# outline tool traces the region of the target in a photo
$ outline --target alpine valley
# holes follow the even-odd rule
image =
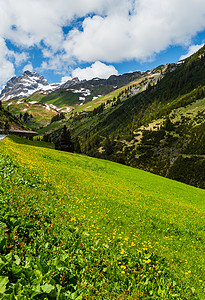
[[[205,46],[196,53],[190,57],[175,64],[166,64],[145,72],[138,71],[117,76],[111,76],[107,79],[94,78],[88,81],[74,78],[63,84],[49,84],[47,80],[35,72],[26,71],[21,76],[10,79],[1,93],[0,98],[5,111],[9,110],[18,120],[22,125],[38,132],[41,139],[46,141],[55,142],[61,135],[64,125],[69,129],[73,143],[77,145],[75,150],[86,155],[109,160],[141,169],[198,187],[205,188],[205,88]]]
[[[204,299],[205,267],[204,260],[205,238],[205,133],[205,46],[192,56],[175,64],[166,64],[145,72],[135,72],[103,79],[95,78],[86,82],[75,78],[63,84],[49,84],[47,80],[35,72],[26,71],[21,76],[12,78],[1,92],[0,111],[0,299],[15,299],[104,300],[108,299],[131,300],[137,299],[142,300],[200,300]]]

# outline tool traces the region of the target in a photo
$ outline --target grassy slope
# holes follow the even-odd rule
[[[205,281],[204,246],[205,191],[192,187],[132,168],[110,162],[73,154],[64,153],[45,148],[39,148],[36,142],[36,147],[25,145],[25,141],[15,137],[0,141],[1,152],[13,157],[14,161],[29,172],[37,171],[39,175],[44,181],[52,183],[55,187],[59,200],[52,204],[56,211],[64,205],[67,211],[86,224],[89,232],[93,238],[99,238],[106,240],[108,244],[114,240],[119,239],[123,244],[125,249],[131,249],[135,251],[145,248],[165,258],[173,273],[191,287],[195,287],[200,298],[203,294],[203,282]],[[51,195],[48,201],[52,201]]]
[[[54,92],[44,97],[40,100],[40,103],[46,103],[55,105],[59,107],[63,107],[64,105],[73,107],[71,106],[78,104],[76,103],[80,103],[78,99],[79,99],[79,93],[73,93],[70,91],[56,91],[58,92]]]
[[[190,104],[185,107],[182,107],[172,111],[171,115],[170,113],[170,117],[171,117],[173,122],[175,122],[180,121],[182,116],[187,117],[194,119],[198,113],[204,112],[205,104],[205,98],[197,100],[196,101]]]
[[[80,106],[77,106],[72,112],[72,113],[86,111],[91,111],[95,108],[99,106],[100,104],[105,103],[106,103],[107,100],[112,100],[115,96],[117,99],[117,97],[120,93],[120,92],[129,87],[135,84],[137,85],[139,84],[144,80],[146,80],[147,76],[146,76],[144,77],[143,77],[134,81],[133,81],[126,85],[111,92],[104,96],[102,96],[92,101],[90,101]]]
[[[26,112],[30,114],[32,114],[33,118],[28,121],[29,122],[25,124],[32,129],[35,129],[40,127],[45,126],[49,124],[52,117],[58,113],[56,111],[45,109],[47,108],[42,105],[37,103],[38,104],[29,104],[28,101],[18,104],[16,102],[12,101],[12,103],[9,107],[11,112],[15,115],[20,115],[20,113],[24,114]]]
[[[4,128],[5,124],[8,122],[10,130],[11,129],[26,129],[26,126],[22,124],[22,122],[8,111],[8,110],[3,108],[1,109],[0,110],[0,127],[1,129]]]
[[[88,155],[104,158],[120,162],[152,172],[166,177],[171,164],[178,156],[185,154],[200,154],[205,155],[202,152],[204,148],[202,143],[195,142],[201,150],[201,154],[188,151],[185,146],[189,143],[189,150],[193,143],[192,140],[201,133],[201,140],[204,139],[203,128],[204,95],[196,95],[203,88],[196,88],[183,95],[178,94],[178,97],[172,101],[167,100],[159,101],[159,99],[153,102],[152,95],[158,93],[157,85],[151,92],[139,93],[138,95],[124,99],[117,106],[106,105],[104,111],[94,116],[83,114],[79,116],[72,115],[70,119],[66,120],[68,126],[71,130],[72,138],[79,137],[82,152]],[[153,143],[153,147],[147,151],[137,148],[140,142],[139,136],[142,136],[142,125],[147,129],[152,128],[154,123],[161,125],[168,115],[174,124],[175,128],[166,136],[170,139],[162,139],[162,143],[157,142]],[[192,182],[188,176],[184,179],[182,178],[184,173],[180,165],[179,170],[182,170],[181,175],[172,178],[203,188],[203,178],[195,180],[197,176],[195,170],[199,169],[194,159],[189,166],[192,164],[191,170],[194,175]],[[111,139],[119,142],[112,145],[114,154],[107,156],[99,154],[98,149],[102,149],[107,134]],[[100,101],[111,100],[116,91],[105,96],[80,107],[80,109],[86,108],[92,110],[95,105],[100,105]],[[59,133],[53,126],[42,130],[40,134],[50,131],[54,131],[51,135],[55,140]],[[168,85],[168,79],[165,83],[162,78],[161,90],[164,91]],[[179,69],[168,74],[169,78],[173,73],[175,78],[179,72]],[[135,160],[142,154],[144,155],[144,161]],[[180,93],[180,88],[175,88],[175,94]],[[147,152],[153,149],[154,156]],[[156,148],[158,149],[157,156],[158,163],[156,163]],[[141,146],[147,146],[144,140]],[[174,157],[171,152],[172,148],[175,153]],[[172,135],[176,140],[171,141]],[[57,130],[60,126],[56,123]],[[198,127],[201,123],[201,129]],[[118,159],[120,153],[121,159]],[[184,68],[186,72],[186,64]],[[180,72],[182,71],[180,66]],[[174,85],[173,79],[172,84]]]

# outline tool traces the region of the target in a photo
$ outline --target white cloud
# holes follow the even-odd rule
[[[187,54],[181,56],[179,60],[183,60],[190,56],[196,52],[202,47],[205,45],[203,44],[199,44],[201,45],[193,45],[189,46]]]
[[[13,63],[12,64],[9,60],[10,52],[6,46],[6,45],[3,39],[0,36],[0,87],[5,84],[7,80],[8,80],[12,77],[15,76],[15,71]]]
[[[33,66],[30,62],[29,64],[25,65],[23,69],[23,72],[28,71],[33,72]]]
[[[83,22],[82,26],[83,30],[74,29],[68,33],[67,39],[64,43],[65,59],[69,59],[73,57],[80,61],[87,61],[91,62],[97,60],[102,60],[108,62],[117,62],[128,59],[147,60],[155,54],[165,49],[170,45],[188,45],[192,37],[196,32],[205,28],[205,6],[203,0],[198,0],[194,1],[188,0],[140,0],[136,1],[126,1],[131,6],[127,9],[120,13],[111,13],[105,16],[99,16],[87,17]],[[132,6],[132,13],[128,14],[128,9]],[[121,2],[119,2],[117,7],[121,7]]]
[[[140,61],[150,60],[157,53],[165,49],[169,46],[178,44],[188,47],[192,42],[192,37],[205,28],[205,7],[204,0],[117,0],[77,0],[73,1],[63,0],[0,0],[0,37],[4,40],[9,40],[25,53],[25,49],[32,50],[32,46],[38,46],[42,50],[44,58],[41,67],[42,70],[49,69],[59,72],[65,71],[67,67],[75,62],[89,62],[102,61],[111,63],[125,60],[134,59]],[[15,58],[17,65],[26,60],[26,54]],[[72,26],[76,24],[66,35],[63,31],[62,26]],[[13,66],[7,57],[6,60],[11,72]],[[4,54],[4,59],[8,54],[8,48]],[[81,17],[83,21],[78,21]]]
[[[78,0],[74,1],[62,0],[17,0],[0,0],[0,35],[13,41],[18,45],[29,47],[34,45],[38,45],[42,40],[46,46],[47,45],[53,49],[59,49],[64,37],[62,27],[63,26],[69,25],[72,20],[77,17],[82,17],[92,12],[101,13],[108,11],[110,5],[108,0]],[[111,0],[111,4],[119,2],[116,0]]]
[[[99,78],[106,79],[110,77],[112,75],[118,75],[118,72],[113,65],[107,65],[99,61],[97,61],[94,63],[89,67],[83,68],[84,69],[78,68],[76,68],[76,69],[72,71],[72,78],[77,77],[81,80],[85,79],[88,80],[98,77]]]
[[[9,50],[8,58],[9,57],[12,61],[13,59],[16,66],[20,66],[21,64],[29,59],[29,54],[24,52],[21,53],[17,52],[16,52]]]
[[[71,76],[65,76],[61,78],[61,82],[62,84],[68,81],[69,80],[73,79],[72,78]]]

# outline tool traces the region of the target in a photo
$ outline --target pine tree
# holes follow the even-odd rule
[[[9,120],[6,120],[4,126],[4,131],[6,134],[9,133],[10,125],[8,121]]]
[[[74,143],[72,142],[70,133],[69,129],[67,129],[66,125],[64,125],[63,130],[63,131],[60,137],[55,143],[55,148],[56,150],[60,150],[69,152],[73,152],[74,150]]]
[[[74,152],[79,153],[81,153],[81,148],[80,143],[78,138],[77,137],[74,143]]]
[[[104,142],[104,147],[103,147],[105,151],[106,156],[107,155],[111,155],[113,152],[112,144],[110,139],[109,136],[107,136]]]

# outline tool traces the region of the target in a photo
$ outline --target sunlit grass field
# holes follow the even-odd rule
[[[24,184],[27,192],[18,189],[18,181],[14,185],[10,194],[14,202],[18,200],[18,192],[21,199],[27,199],[39,210],[46,214],[50,212],[54,215],[55,222],[58,229],[54,229],[62,240],[66,239],[66,231],[71,223],[80,224],[84,229],[83,233],[90,248],[86,250],[90,258],[94,249],[99,244],[100,248],[107,249],[103,252],[107,260],[111,259],[107,267],[102,268],[99,276],[106,278],[109,267],[114,273],[108,276],[119,278],[115,281],[126,285],[118,289],[113,285],[109,286],[110,279],[104,282],[103,288],[93,287],[97,279],[89,275],[90,281],[83,287],[77,284],[81,292],[76,288],[72,294],[63,294],[55,298],[60,299],[205,299],[205,191],[136,169],[108,161],[100,160],[80,155],[57,151],[51,148],[51,144],[29,141],[12,136],[0,141],[0,157],[8,157],[18,168],[16,172],[27,178],[37,178],[41,185]],[[51,296],[54,291],[53,282],[45,279],[41,292]],[[138,274],[139,278],[134,277],[136,266],[132,267],[133,259],[141,258],[141,268]],[[40,291],[34,295],[33,299],[47,299],[40,295]],[[0,273],[1,279],[9,277],[6,273]],[[5,280],[6,284],[2,289],[5,293],[9,283]],[[3,187],[7,186],[5,180],[1,193],[6,193]],[[141,280],[144,289],[138,290]],[[86,272],[91,272],[89,267],[85,268]],[[46,247],[42,242],[41,251]],[[95,255],[100,254],[100,250],[96,250]],[[100,261],[104,257],[97,257]],[[96,262],[95,268],[99,268]],[[48,290],[46,284],[50,284]],[[4,169],[0,170],[3,175]],[[11,250],[16,248],[12,245]]]

